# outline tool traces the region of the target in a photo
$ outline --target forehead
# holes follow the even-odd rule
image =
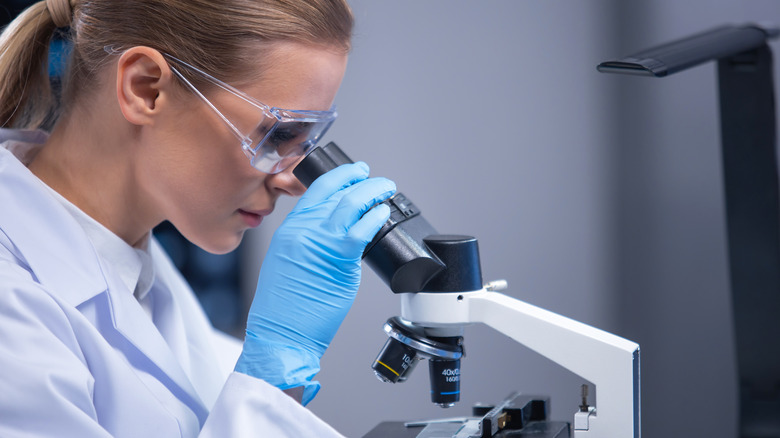
[[[325,47],[286,42],[274,44],[270,49],[259,50],[254,65],[247,66],[263,72],[257,78],[240,84],[240,88],[250,95],[270,106],[301,110],[326,110],[330,108],[343,78],[347,62],[347,55],[339,50]]]

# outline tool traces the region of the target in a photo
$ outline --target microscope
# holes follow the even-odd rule
[[[508,286],[504,280],[483,283],[477,239],[471,236],[439,234],[425,219],[418,208],[403,194],[399,192],[385,202],[391,209],[390,217],[366,248],[363,257],[366,262],[401,300],[401,315],[390,317],[383,326],[388,338],[371,367],[380,380],[393,383],[404,382],[419,362],[427,359],[431,386],[431,402],[442,407],[452,407],[460,398],[460,362],[464,354],[464,327],[480,322],[489,326],[595,384],[597,390],[595,406],[587,403],[587,387],[583,385],[583,400],[571,423],[548,422],[546,401],[513,394],[502,403],[481,410],[475,409],[475,416],[451,422],[433,421],[407,425],[416,429],[410,432],[401,424],[398,431],[391,425],[371,436],[460,437],[519,437],[532,435],[536,438],[640,438],[640,373],[639,346],[633,342],[499,293]],[[320,175],[338,166],[353,161],[333,142],[314,149],[292,172],[307,187]]]

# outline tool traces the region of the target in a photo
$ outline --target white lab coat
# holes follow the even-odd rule
[[[153,238],[150,248],[155,269],[155,287],[169,288],[172,299],[170,326],[186,338],[185,360],[177,357],[133,295],[108,266],[101,262],[82,228],[32,173],[5,148],[0,147],[0,437],[127,437],[138,438],[165,437],[328,437],[341,435],[281,391],[259,379],[231,371],[240,348],[232,347],[211,327],[194,294]],[[42,134],[0,129],[0,143],[14,137],[31,142],[42,142]]]

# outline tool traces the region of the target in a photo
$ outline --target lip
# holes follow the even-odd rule
[[[271,213],[268,210],[256,211],[240,209],[238,211],[247,226],[251,228],[255,228],[259,226],[262,222],[264,217]]]

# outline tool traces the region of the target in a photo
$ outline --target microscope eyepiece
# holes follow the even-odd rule
[[[446,267],[429,249],[423,240],[429,236],[438,234],[436,230],[431,226],[411,200],[398,191],[394,196],[384,202],[390,209],[390,217],[382,227],[372,241],[367,245],[363,256],[366,262],[391,289],[395,293],[420,292],[430,280]],[[293,170],[293,174],[307,187],[319,176],[340,165],[354,162],[332,141],[324,146],[320,146],[311,151]]]

